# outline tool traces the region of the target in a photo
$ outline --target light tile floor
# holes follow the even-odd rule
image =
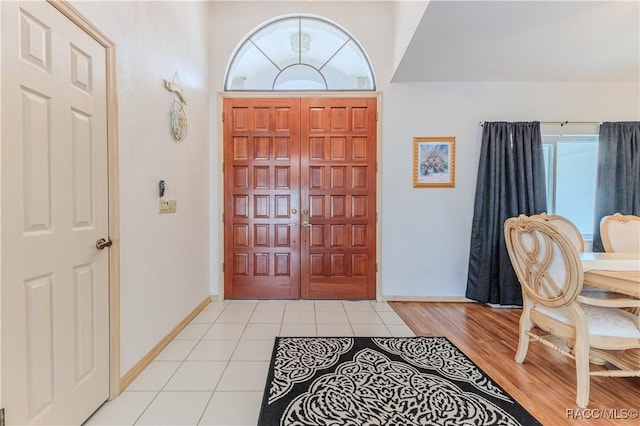
[[[413,336],[413,333],[387,303],[360,301],[226,301],[211,303],[184,329],[128,387],[119,397],[103,405],[84,425],[256,425],[258,417],[275,336]]]

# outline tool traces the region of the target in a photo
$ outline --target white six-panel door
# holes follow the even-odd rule
[[[7,424],[80,424],[109,397],[109,325],[108,250],[97,250],[96,240],[108,237],[108,207],[105,49],[46,2],[6,2],[2,1],[2,56],[1,237],[1,322],[2,326],[1,363],[2,403],[6,411]]]

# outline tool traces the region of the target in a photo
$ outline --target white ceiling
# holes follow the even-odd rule
[[[454,81],[616,81],[640,82],[640,0],[608,1],[431,1],[393,77],[393,82]]]

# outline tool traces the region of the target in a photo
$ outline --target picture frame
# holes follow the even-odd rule
[[[413,188],[443,187],[447,187],[451,188],[455,187],[455,137],[413,137]]]

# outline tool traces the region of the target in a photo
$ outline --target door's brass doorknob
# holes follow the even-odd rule
[[[100,250],[102,250],[107,247],[109,247],[114,243],[110,240],[107,240],[103,238],[100,238],[96,243],[96,248]]]

